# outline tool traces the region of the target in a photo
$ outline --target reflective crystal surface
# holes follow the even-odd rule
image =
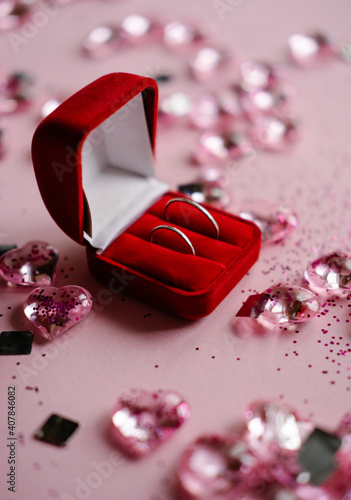
[[[267,243],[275,243],[283,241],[298,225],[298,218],[296,213],[289,207],[278,205],[262,200],[256,200],[244,203],[240,209],[240,216],[245,219],[253,222],[260,228],[262,237],[262,242]]]
[[[178,191],[184,194],[190,198],[194,201],[198,203],[207,203],[217,207],[218,208],[224,208],[229,205],[231,200],[229,194],[225,190],[221,183],[217,181],[203,181],[199,180],[192,183],[180,185],[177,188]]]
[[[0,5],[0,30],[12,30],[17,28],[24,22],[29,18],[30,9],[29,5],[24,2],[13,0],[1,0]]]
[[[27,286],[40,285],[49,285],[53,283],[56,273],[56,268],[58,261],[58,251],[48,243],[40,241],[31,241],[20,248],[16,248],[5,253],[0,259],[0,276],[5,280],[14,284]]]
[[[273,116],[262,116],[256,120],[252,129],[252,139],[255,145],[263,150],[274,151],[280,151],[285,149],[290,144],[296,141],[299,137],[299,130],[297,121],[293,119]]]
[[[282,72],[283,72],[282,68],[275,67],[269,64],[252,61],[246,61],[241,64],[240,68],[241,74],[241,84],[242,88],[248,91],[255,91],[259,90],[266,89],[277,84],[281,80]]]
[[[323,58],[334,56],[338,50],[332,39],[328,35],[317,33],[319,34],[312,35],[294,34],[289,39],[289,49],[292,60],[299,65],[307,65]]]
[[[57,446],[63,446],[70,437],[77,429],[79,427],[79,423],[73,421],[61,416],[54,414],[52,414],[46,421],[41,428],[37,430],[35,434],[35,438],[48,443],[53,444]]]
[[[240,437],[225,435],[205,435],[198,439],[186,449],[181,459],[178,469],[178,476],[182,491],[188,494],[193,498],[217,498],[217,496],[233,489],[241,481],[242,477],[240,469],[244,463],[250,462],[251,458],[247,445]]]
[[[150,392],[143,390],[135,389],[131,389],[124,392],[117,402],[112,418],[111,436],[119,447],[120,447],[128,454],[135,457],[143,456],[148,454],[162,442],[169,438],[188,418],[190,414],[188,405],[180,395],[175,392],[171,391],[160,390],[156,392]]]
[[[215,77],[218,72],[229,63],[230,59],[229,53],[227,51],[213,47],[208,46],[200,48],[196,54],[190,58],[189,63],[191,74],[194,78],[200,81],[206,81],[211,79]]]
[[[121,26],[122,34],[132,43],[141,43],[152,38],[156,33],[156,25],[148,18],[144,16],[140,15],[129,15],[122,21]]]
[[[246,301],[238,312],[236,316],[259,318],[263,324],[266,322],[274,324],[304,322],[314,317],[318,314],[320,307],[320,303],[318,298],[314,293],[307,289],[293,285],[277,284],[261,294],[249,296]]]
[[[175,21],[167,23],[164,27],[164,33],[163,37],[164,45],[171,50],[182,51],[186,50],[187,52],[197,46],[201,42],[203,41],[203,36],[197,29],[190,25],[182,22]]]
[[[191,108],[189,115],[189,119],[192,124],[201,129],[210,129],[215,127],[219,123],[220,115],[219,103],[217,97],[212,94],[203,94],[194,101]]]
[[[238,160],[250,156],[255,152],[251,142],[244,133],[224,132],[205,132],[199,138],[196,149],[196,159],[203,164],[212,164],[223,165],[232,160]]]
[[[330,290],[338,290],[342,289],[349,290],[351,289],[351,258],[345,254],[339,252],[335,252],[330,254],[323,256],[309,264],[305,272],[305,276],[308,282],[315,287]]]
[[[45,118],[55,110],[62,102],[62,100],[53,97],[46,100],[41,109],[41,118],[43,119]]]
[[[34,80],[30,74],[25,72],[15,72],[0,80],[0,113],[7,114],[20,110],[27,106],[31,101],[33,96]]]
[[[92,30],[86,39],[83,44],[83,49],[85,53],[89,56],[93,58],[97,58],[106,56],[113,52],[120,47],[123,42],[119,28],[115,26],[107,25],[103,25],[97,27]]]
[[[294,451],[300,450],[303,442],[311,431],[313,427],[311,422],[300,419],[294,410],[283,404],[270,401],[259,401],[250,405],[245,411],[245,418],[248,431],[248,436],[250,443],[262,450],[269,443],[276,444],[281,448],[285,450]]]
[[[159,116],[163,123],[167,123],[168,124],[173,123],[178,119],[187,116],[191,108],[191,102],[189,98],[186,94],[179,92],[175,92],[170,95],[162,100],[160,104],[159,111]]]
[[[239,94],[240,96],[240,105],[245,113],[250,119],[254,119],[262,114],[271,114],[276,111],[284,112],[285,111],[293,93],[292,87],[284,86],[286,87],[278,87],[247,92],[242,90]]]
[[[25,315],[41,331],[45,338],[51,340],[64,332],[76,324],[86,316],[92,307],[92,299],[90,293],[82,287],[70,285],[61,288],[49,287],[34,289],[28,296],[25,301],[23,306]]]

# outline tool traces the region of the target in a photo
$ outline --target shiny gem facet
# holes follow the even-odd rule
[[[196,153],[196,159],[203,164],[225,164],[231,160],[239,160],[252,155],[254,151],[251,141],[248,138],[244,133],[226,132],[222,133],[218,132],[205,132],[200,137],[198,141]]]
[[[330,290],[351,290],[351,258],[346,254],[339,252],[335,252],[330,254],[323,256],[309,264],[305,273],[305,277],[310,284],[315,287],[318,288]]]

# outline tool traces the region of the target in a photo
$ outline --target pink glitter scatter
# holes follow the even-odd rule
[[[52,284],[56,274],[56,268],[58,261],[58,251],[48,243],[40,241],[31,241],[22,247],[11,250],[5,253],[0,259],[0,276],[6,281],[14,284],[28,286],[39,285],[43,286]]]
[[[24,312],[28,319],[41,331],[45,338],[50,340],[58,336],[83,319],[88,313],[92,306],[92,299],[90,293],[82,287],[72,285],[59,288],[51,287],[41,288],[37,288],[32,291],[24,302]]]
[[[126,390],[119,399],[115,408],[112,418],[111,435],[116,444],[120,447],[128,454],[134,457],[140,457],[148,454],[159,445],[170,437],[189,417],[190,413],[188,405],[180,395],[175,392],[171,391],[160,390],[156,392],[151,392],[135,389]]]

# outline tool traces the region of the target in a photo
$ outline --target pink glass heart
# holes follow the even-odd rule
[[[148,454],[162,442],[168,439],[188,418],[190,414],[188,405],[180,395],[172,391],[160,390],[156,392],[150,392],[143,390],[135,389],[131,389],[124,392],[117,402],[112,418],[111,435],[115,442],[119,446],[128,454],[135,457],[140,457]]]
[[[0,259],[0,276],[5,280],[13,284],[28,286],[39,285],[43,286],[52,284],[54,280],[56,272],[56,268],[58,260],[58,251],[48,243],[40,241],[31,241],[22,247],[11,250],[5,253]]]
[[[25,301],[23,306],[25,315],[34,325],[38,327],[45,337],[50,340],[58,336],[76,324],[87,315],[92,306],[92,299],[90,293],[85,289],[81,287],[73,285],[69,285],[61,288],[50,287],[34,289],[28,296]]]

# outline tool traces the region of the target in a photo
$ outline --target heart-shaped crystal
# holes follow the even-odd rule
[[[30,241],[22,247],[11,250],[5,253],[0,260],[0,276],[7,281],[15,284],[28,286],[39,285],[43,286],[52,284],[55,278],[56,268],[59,256],[57,250],[49,244],[41,241]]]
[[[33,324],[38,327],[43,334],[48,339],[53,339],[77,323],[87,315],[92,306],[92,299],[90,293],[85,289],[81,287],[73,285],[69,285],[61,288],[50,287],[42,288],[36,288],[29,294],[24,303],[24,313]]]

